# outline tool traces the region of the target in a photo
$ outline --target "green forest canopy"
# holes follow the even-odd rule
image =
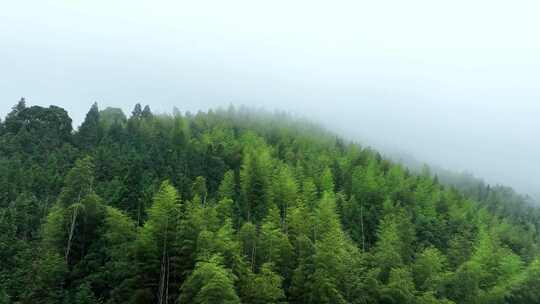
[[[170,115],[154,115],[148,106],[136,105],[128,119],[120,109],[92,106],[80,128],[76,132],[66,111],[58,107],[27,106],[22,99],[0,123],[0,303],[540,303],[540,211],[507,187],[490,187],[478,182],[452,182],[452,188],[427,171],[416,173],[383,158],[375,151],[344,140],[314,124],[277,113],[230,108],[192,114],[176,110]]]

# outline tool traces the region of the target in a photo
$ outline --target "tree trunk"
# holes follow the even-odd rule
[[[167,299],[166,298],[164,303],[164,298],[166,291],[167,289],[168,291],[168,286],[164,286],[169,284],[166,278],[168,270],[168,263],[167,248],[168,228],[168,224],[169,218],[167,217],[165,228],[165,234],[163,243],[162,256],[161,268],[160,275],[160,280],[158,294],[158,303],[161,304],[166,303]]]
[[[361,223],[362,241],[362,249],[364,253],[365,251],[365,237],[364,232],[363,215],[363,204],[361,201],[360,206],[360,219]]]
[[[73,211],[71,225],[69,234],[68,241],[66,248],[65,256],[66,264],[70,265],[69,264],[69,255],[71,247],[72,239],[73,239],[75,226],[78,213],[78,211],[81,195],[81,191],[83,190],[80,190],[78,196],[77,202]]]
[[[65,255],[66,264],[68,264],[68,261],[71,245],[74,233],[75,226],[78,212],[78,208],[79,208],[78,204],[77,204],[74,209],[72,216],[70,231],[67,245]]]

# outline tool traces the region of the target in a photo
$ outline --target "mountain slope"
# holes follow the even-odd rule
[[[67,112],[57,107],[29,107],[21,100],[0,126],[0,302],[32,303],[284,303],[530,303],[539,302],[538,210],[505,199],[500,189],[490,189],[488,195],[501,197],[496,200],[474,200],[472,196],[444,186],[428,174],[415,174],[381,157],[379,153],[342,140],[313,124],[278,113],[272,114],[232,108],[193,114],[154,115],[148,107],[136,106],[128,120],[118,109],[92,107],[80,129],[73,133]]]

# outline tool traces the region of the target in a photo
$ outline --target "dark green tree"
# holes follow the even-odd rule
[[[240,303],[240,300],[234,288],[235,276],[229,271],[221,265],[219,256],[215,256],[208,261],[202,261],[197,263],[193,272],[182,286],[181,290],[181,294],[179,298],[179,303],[194,303],[205,304],[216,303],[231,304]]]
[[[94,146],[98,143],[101,138],[102,134],[102,128],[100,124],[100,114],[99,109],[97,103],[94,103],[87,114],[85,119],[79,128],[77,135],[77,141],[79,146],[83,148],[87,149]]]

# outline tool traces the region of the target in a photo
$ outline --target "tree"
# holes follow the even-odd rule
[[[456,271],[452,277],[447,287],[447,291],[445,293],[449,298],[457,303],[477,303],[477,298],[481,288],[479,284],[481,276],[481,270],[475,264],[467,263],[463,263]]]
[[[0,304],[9,304],[10,302],[10,298],[8,294],[6,293],[4,289],[0,289]]]
[[[360,287],[352,281],[359,279],[354,272],[349,272],[348,267],[359,267],[358,261],[354,261],[359,255],[357,248],[352,244],[348,240],[342,229],[340,220],[336,211],[335,200],[332,195],[327,192],[324,195],[315,212],[314,218],[315,228],[315,253],[313,257],[313,261],[315,269],[311,279],[313,288],[312,295],[316,302],[321,303],[343,303],[347,302],[347,295],[355,292],[354,288]]]
[[[524,274],[523,279],[519,283],[512,287],[511,293],[507,295],[506,300],[509,303],[514,303],[518,304],[525,303],[540,303],[540,261],[537,257],[529,264]]]
[[[231,169],[224,174],[224,175],[221,183],[218,190],[219,195],[219,199],[224,199],[226,198],[234,200],[236,197],[235,180],[234,173]]]
[[[296,266],[292,274],[288,297],[291,302],[296,303],[307,303],[314,302],[313,298],[313,294],[315,286],[313,284],[312,275],[315,271],[315,266],[313,258],[315,251],[315,246],[309,237],[305,235],[300,235],[296,237],[294,245]]]
[[[371,247],[377,238],[377,231],[383,211],[381,207],[384,205],[385,197],[383,192],[384,188],[384,181],[381,175],[379,165],[373,156],[369,156],[365,166],[359,166],[352,168],[351,185],[351,192],[358,204],[352,206],[355,210],[348,209],[343,211],[349,216],[360,221],[360,226],[356,222],[352,228],[346,227],[346,229],[357,229],[356,234],[362,235],[362,247],[365,251]]]
[[[100,126],[102,130],[108,130],[112,127],[116,125],[117,126],[122,126],[126,123],[127,119],[121,108],[106,107],[107,108],[99,112],[99,118]]]
[[[164,181],[161,185],[159,191],[155,194],[152,205],[148,211],[148,219],[141,230],[137,239],[136,251],[137,267],[140,279],[144,285],[149,284],[156,286],[153,291],[155,295],[155,301],[158,303],[168,303],[169,299],[169,283],[171,271],[175,271],[174,264],[171,266],[171,258],[175,256],[178,249],[175,246],[180,218],[180,198],[175,188],[171,185],[169,181]]]
[[[66,207],[79,202],[83,198],[93,192],[94,182],[94,166],[92,157],[87,156],[87,157],[77,160],[73,168],[68,173],[65,180],[65,184],[59,196],[58,200],[59,206]]]
[[[341,219],[345,230],[352,239],[359,244],[363,251],[366,251],[366,230],[364,224],[364,206],[359,202],[353,194],[349,199],[342,197],[341,196],[342,202],[339,209],[341,215]]]
[[[233,200],[232,200],[228,198],[223,198],[225,199],[220,200],[215,207],[217,214],[218,217],[222,225],[226,220],[232,220],[234,217],[234,204]]]
[[[78,131],[77,136],[77,141],[80,147],[87,149],[96,145],[100,139],[102,135],[102,129],[100,123],[100,114],[97,103],[94,103],[87,114],[85,119],[81,125]]]
[[[286,274],[289,269],[292,256],[292,247],[286,234],[282,232],[281,225],[281,219],[277,208],[275,207],[270,209],[268,214],[261,226],[259,236],[260,249],[258,253],[261,258],[259,262],[266,263],[271,263],[275,264],[277,270],[281,273]]]
[[[505,298],[511,294],[511,290],[517,286],[521,280],[521,276],[523,265],[520,257],[500,245],[500,241],[496,235],[485,226],[485,220],[481,220],[479,230],[473,253],[469,260],[462,264],[457,270],[455,275],[450,282],[449,290],[450,298],[457,302],[470,303],[482,302],[491,303],[503,303]]]
[[[310,208],[312,210],[316,204],[317,200],[317,189],[315,184],[312,179],[308,179],[303,182],[302,189],[302,198],[304,202],[304,204]]]
[[[286,213],[290,205],[294,205],[297,200],[298,186],[294,177],[291,171],[288,166],[284,165],[279,169],[278,173],[274,176],[272,191],[274,202],[278,207],[282,218],[286,218]]]
[[[257,274],[250,273],[247,283],[243,288],[242,302],[255,304],[274,303],[280,303],[285,300],[285,295],[282,286],[282,277],[277,273],[273,271],[273,264],[269,263],[266,263],[261,266],[261,271]]]
[[[91,157],[86,157],[77,161],[74,167],[68,172],[65,184],[54,207],[49,214],[44,225],[43,240],[43,244],[48,251],[54,252],[63,254],[67,265],[73,266],[83,259],[86,254],[90,244],[98,239],[98,229],[102,222],[104,210],[101,199],[93,190],[93,163]],[[67,226],[67,230],[63,228]]]
[[[447,259],[439,250],[433,247],[429,247],[420,253],[416,259],[413,266],[413,277],[418,290],[427,291],[439,291],[449,274],[447,271]]]
[[[242,246],[242,253],[251,265],[251,269],[255,270],[257,263],[258,238],[257,233],[256,226],[249,222],[245,222],[242,226],[238,232],[238,237]]]
[[[414,194],[415,206],[415,216],[414,220],[417,227],[418,239],[426,246],[434,245],[438,246],[442,246],[445,241],[443,237],[444,235],[444,230],[443,221],[440,220],[437,210],[441,196],[440,192],[429,175],[420,177]]]
[[[269,152],[265,147],[259,147],[251,151],[246,152],[240,175],[241,181],[242,199],[241,212],[242,216],[245,220],[258,222],[265,216],[268,208],[271,204],[272,200],[271,186],[270,179],[272,166],[271,159]]]
[[[34,156],[37,163],[47,161],[53,152],[63,147],[63,145],[70,143],[72,139],[72,121],[65,110],[56,106],[52,106],[45,108],[38,106],[27,107],[21,101],[7,117],[4,123],[5,127],[5,132],[8,137],[7,147],[1,147],[6,150],[8,156],[15,152]]]
[[[151,111],[149,106],[147,104],[142,111],[141,113],[141,117],[144,119],[148,119],[153,118],[153,115]]]
[[[38,268],[32,288],[31,294],[31,298],[39,303],[61,303],[66,292],[65,284],[65,280],[68,273],[68,269],[64,258],[60,254],[51,252],[45,254],[39,261]]]
[[[44,207],[40,201],[33,195],[28,192],[22,192],[5,210],[7,215],[12,222],[16,238],[28,241],[36,239],[38,235],[38,228],[40,224],[41,218],[45,212]]]
[[[26,106],[26,101],[24,97],[22,97],[18,102],[17,104],[12,107],[12,111],[7,115],[5,124],[8,131],[14,132],[14,133],[18,131],[22,126],[21,122],[18,118],[27,107]]]
[[[405,303],[403,304],[411,303],[415,303],[415,290],[412,275],[409,269],[405,267],[392,268],[389,274],[388,284],[382,289],[381,302],[384,303]]]
[[[313,240],[319,240],[323,238],[327,235],[333,233],[341,233],[341,222],[339,217],[336,211],[336,207],[335,196],[331,193],[325,192],[322,198],[314,212],[313,223],[314,221],[313,234]]]
[[[299,229],[297,224],[290,223],[291,230],[295,232],[296,237],[295,248],[297,252],[298,265],[293,273],[291,291],[293,299],[297,302],[320,303],[345,303],[349,301],[360,301],[370,297],[364,294],[369,277],[354,270],[360,271],[363,267],[359,258],[360,254],[355,246],[347,238],[341,227],[340,219],[336,211],[335,200],[332,193],[325,193],[314,214],[313,218],[314,226],[311,235],[314,241],[314,245],[305,235],[296,232],[304,229]],[[289,213],[293,219],[296,215],[298,211]]]
[[[73,303],[80,304],[91,304],[98,303],[98,302],[95,296],[90,287],[88,283],[82,283],[78,288],[76,294],[75,294]]]
[[[136,272],[133,261],[133,244],[137,237],[136,228],[134,221],[122,212],[112,207],[106,207],[106,213],[102,230],[102,240],[105,252],[105,259],[104,270],[100,279],[95,284],[98,290],[103,290],[107,292],[97,296],[101,298],[109,298],[111,303],[122,303],[131,298],[134,288],[132,280]]]
[[[99,213],[103,212],[100,199],[93,190],[93,185],[94,179],[93,175],[94,167],[91,157],[86,157],[77,161],[73,169],[68,173],[65,185],[61,192],[57,203],[59,208],[56,212],[63,214],[58,220],[66,222],[69,228],[67,234],[59,239],[66,239],[65,252],[65,258],[68,263],[73,245],[85,247],[83,244],[76,244],[81,237],[80,241],[86,241],[87,237],[77,233],[81,229],[85,229],[86,224],[91,224],[88,228],[94,230],[96,229],[92,221],[85,220],[85,224],[80,222],[81,213],[84,213],[84,217],[93,216],[95,221],[100,221]],[[53,229],[59,230],[58,228],[52,228],[49,236],[52,240],[59,237],[52,234],[58,234],[62,230],[52,233]],[[56,218],[51,218],[53,222],[49,221],[46,225],[51,225],[57,227]],[[47,242],[47,238],[43,239]]]
[[[26,108],[26,99],[24,97],[20,97],[22,98],[18,101],[17,105],[12,108],[14,114],[17,115],[15,114],[19,113]]]
[[[203,176],[198,176],[195,180],[192,187],[192,192],[194,196],[198,196],[202,201],[203,205],[206,204],[207,197],[208,193],[208,190],[206,184],[206,180]]]
[[[401,209],[394,206],[391,201],[385,201],[385,208],[388,213],[382,219],[377,232],[378,240],[374,249],[374,257],[377,267],[381,269],[381,280],[386,283],[391,270],[394,268],[400,267],[410,260],[412,252],[411,247],[412,240],[411,239],[414,234],[411,230],[412,226],[410,221]]]
[[[241,303],[234,289],[235,276],[221,265],[219,256],[214,256],[208,261],[201,261],[197,263],[193,272],[181,287],[181,294],[179,298],[179,303],[198,303],[202,304],[219,303],[230,304]]]
[[[137,103],[134,107],[131,118],[138,119],[142,118],[142,108],[140,103]]]
[[[304,236],[306,237],[311,236],[314,229],[313,228],[312,214],[304,204],[301,200],[296,206],[290,208],[290,209],[287,213],[287,234],[293,244],[297,238]]]
[[[321,193],[328,192],[333,192],[335,191],[335,187],[333,175],[330,169],[331,168],[326,168],[323,172],[321,176],[320,187]]]
[[[197,260],[209,260],[214,256],[219,255],[222,259],[221,261],[224,266],[230,269],[235,273],[242,273],[248,269],[244,269],[245,264],[241,257],[241,246],[235,237],[233,228],[230,220],[226,220],[224,224],[215,232],[207,229],[200,232],[197,242]]]
[[[79,131],[74,133],[67,112],[57,107],[27,106],[22,99],[0,124],[0,303],[177,303],[328,303],[420,303],[537,303],[537,289],[540,210],[507,187],[489,186],[471,177],[438,172],[438,181],[430,173],[392,163],[373,150],[341,140],[313,124],[296,121],[286,115],[261,112],[244,108],[168,115],[152,115],[150,109],[139,104],[127,121],[120,109],[92,107]]]

